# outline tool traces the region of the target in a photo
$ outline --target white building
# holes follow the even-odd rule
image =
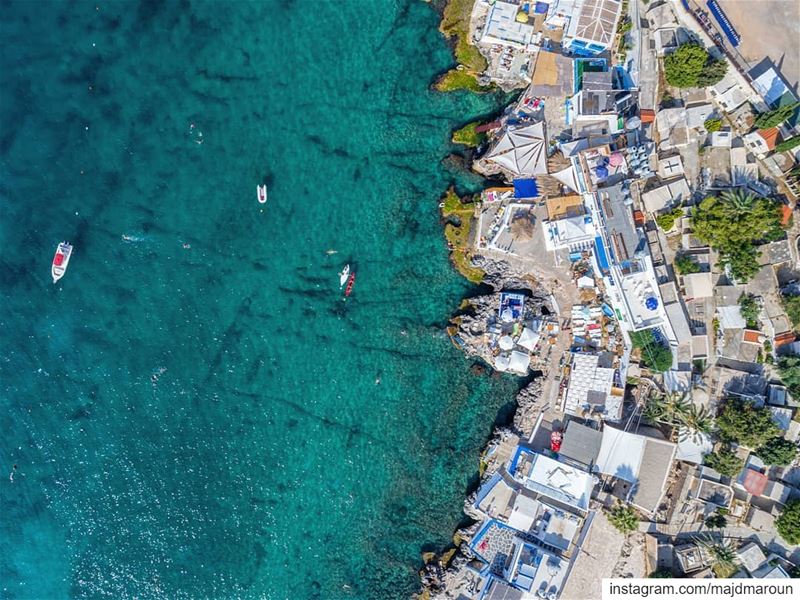
[[[680,178],[650,191],[646,192],[641,195],[641,199],[645,208],[649,213],[656,214],[666,209],[688,201],[692,197],[688,183],[685,178]]]
[[[577,251],[590,248],[597,234],[596,226],[591,216],[586,215],[578,216],[543,222],[545,246],[549,250],[568,249],[572,251]]]
[[[497,44],[511,47],[526,51],[535,51],[533,40],[535,31],[533,26],[517,21],[516,18],[520,5],[500,1],[496,1],[490,8],[480,42],[484,44]]]
[[[571,414],[578,414],[583,410],[597,410],[605,415],[607,420],[617,421],[621,418],[624,394],[624,390],[614,385],[615,369],[598,366],[600,356],[593,354],[575,353],[571,362],[569,384],[565,402],[565,411]]]
[[[614,41],[616,27],[620,17],[622,5],[622,0],[583,0],[576,3],[573,15],[565,29],[562,45],[576,54],[587,55],[596,55],[608,49]]]

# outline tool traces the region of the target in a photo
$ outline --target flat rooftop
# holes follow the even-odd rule
[[[550,498],[582,510],[588,510],[591,491],[594,486],[594,478],[590,473],[565,464],[543,455],[528,451],[528,460],[530,460],[530,467],[521,473],[516,473],[516,477],[529,489]]]

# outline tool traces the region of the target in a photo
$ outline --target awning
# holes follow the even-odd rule
[[[487,155],[486,160],[496,164],[519,176],[546,174],[547,169],[546,143],[543,122],[508,128],[493,149]]]
[[[521,199],[528,198],[534,198],[539,195],[537,183],[535,178],[528,179],[515,179],[513,182],[515,198]]]

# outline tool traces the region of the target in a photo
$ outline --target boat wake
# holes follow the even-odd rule
[[[146,241],[146,237],[129,234],[123,234],[121,237],[123,241],[130,243],[138,243]]]

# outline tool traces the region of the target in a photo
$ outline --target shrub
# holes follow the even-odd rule
[[[791,544],[800,544],[800,500],[793,500],[787,504],[783,512],[776,520],[776,527],[778,532],[782,538]]]
[[[704,127],[708,133],[719,131],[722,126],[722,119],[718,118],[708,118],[704,123]]]
[[[732,478],[736,477],[741,471],[744,466],[744,462],[727,446],[719,451],[706,455],[704,459],[704,464],[708,466],[724,476]]]
[[[673,358],[671,349],[665,346],[656,340],[654,333],[651,329],[630,333],[633,347],[641,350],[641,360],[644,366],[656,372],[663,372],[669,370],[672,365]]]
[[[674,265],[679,274],[684,275],[701,272],[700,264],[694,260],[690,255],[684,254],[680,254],[675,258]]]
[[[738,301],[742,318],[746,321],[747,327],[751,329],[758,328],[760,310],[761,310],[756,297],[751,294],[742,294]]]
[[[797,445],[794,443],[782,437],[776,437],[769,440],[758,449],[756,453],[767,465],[784,466],[791,464],[794,460],[797,454]]]
[[[752,449],[758,448],[774,437],[780,435],[780,431],[773,421],[771,411],[766,408],[756,408],[752,403],[739,399],[729,398],[720,412],[716,420],[721,439],[727,442],[735,442]]]
[[[609,511],[608,518],[612,525],[621,532],[626,534],[635,530],[638,528],[639,519],[634,509],[629,506],[618,503],[614,508]]]
[[[670,569],[663,568],[659,568],[648,575],[648,578],[672,578],[673,575]]]
[[[669,212],[656,216],[656,224],[664,231],[667,232],[672,229],[677,219],[683,216],[683,211],[680,207],[676,207]]]

